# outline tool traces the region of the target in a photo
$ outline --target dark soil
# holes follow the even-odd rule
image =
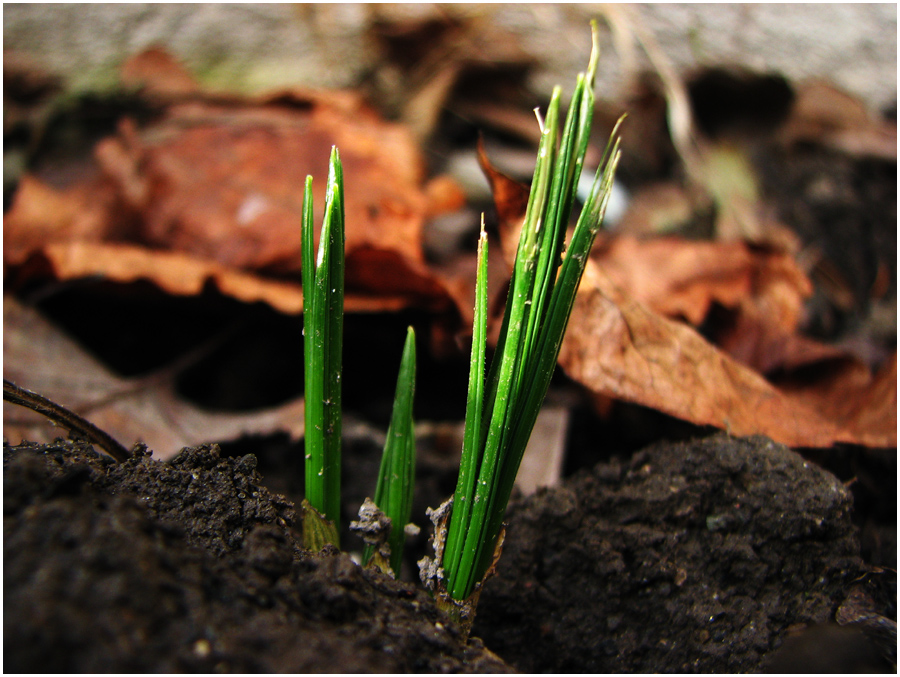
[[[628,464],[601,464],[553,490],[546,490],[510,506],[507,537],[497,576],[486,584],[473,631],[493,650],[524,672],[758,672],[765,657],[780,645],[788,632],[801,625],[829,623],[855,582],[866,580],[867,567],[860,558],[856,532],[850,521],[851,495],[834,476],[764,437],[739,440],[719,435],[694,443],[657,445],[635,455]],[[881,668],[890,668],[873,649],[866,657]]]
[[[421,588],[362,568],[338,551],[310,554],[298,546],[293,504],[262,486],[255,455],[223,459],[215,448],[187,449],[169,462],[153,461],[143,449],[128,462],[116,464],[84,443],[59,440],[51,445],[4,446],[4,670],[15,672],[391,672],[507,672],[511,668],[474,638],[467,643]],[[508,535],[498,575],[485,588],[473,634],[519,670],[555,672],[756,671],[793,630],[830,621],[854,591],[871,618],[850,667],[890,668],[884,656],[897,646],[885,614],[885,580],[863,563],[851,517],[852,496],[834,476],[767,439],[735,440],[721,435],[694,443],[659,445],[636,455],[630,463],[602,463],[553,490],[546,490],[510,506]]]
[[[464,644],[455,628],[422,590],[359,567],[346,555],[336,551],[314,555],[300,549],[292,527],[295,517],[293,505],[262,487],[254,455],[224,460],[211,448],[187,449],[169,463],[154,461],[143,451],[127,463],[115,464],[83,444],[59,441],[51,445],[4,446],[4,672],[505,672],[510,668],[474,640]]]

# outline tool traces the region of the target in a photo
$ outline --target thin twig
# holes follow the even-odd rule
[[[98,446],[117,461],[122,462],[130,458],[131,454],[128,450],[108,434],[80,416],[66,408],[38,394],[18,386],[4,378],[4,400],[30,409],[46,417],[60,426]]]

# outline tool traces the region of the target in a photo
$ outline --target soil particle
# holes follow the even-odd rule
[[[848,585],[866,571],[850,518],[852,496],[835,477],[786,448],[764,438],[735,439],[720,435],[689,443],[658,445],[635,455],[629,465],[606,463],[576,475],[560,488],[542,491],[509,507],[507,537],[497,576],[486,583],[472,633],[522,672],[745,672],[758,670],[765,655],[780,646],[788,630],[833,620]]]
[[[4,670],[14,672],[507,672],[511,669],[476,642],[463,643],[457,631],[422,590],[357,566],[347,555],[332,551],[313,555],[301,549],[293,529],[293,504],[262,487],[254,456],[221,459],[215,447],[188,449],[168,463],[154,461],[140,448],[131,460],[117,465],[84,443],[59,440],[49,445],[4,446]]]

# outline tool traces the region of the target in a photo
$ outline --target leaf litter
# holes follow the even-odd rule
[[[717,243],[619,238],[600,243],[583,279],[558,361],[568,375],[595,394],[640,404],[698,425],[712,425],[737,436],[763,434],[791,447],[819,447],[841,442],[877,446],[896,446],[896,361],[889,361],[875,377],[848,354],[839,357],[847,368],[827,371],[812,383],[794,382],[790,388],[780,389],[757,371],[706,340],[696,329],[671,317],[692,318],[696,324],[704,319],[713,301],[743,312],[749,324],[761,317],[748,310],[765,306],[765,316],[776,336],[793,337],[799,317],[800,303],[810,292],[810,284],[798,267],[782,254],[755,254],[748,243]],[[528,189],[490,169],[504,250],[508,258],[524,214],[521,197]],[[780,366],[813,367],[838,358],[834,350],[797,337],[793,354],[783,354]],[[671,295],[664,291],[668,286],[688,293]],[[686,254],[687,265],[679,265],[679,254]],[[695,264],[707,259],[706,271]],[[849,407],[846,402],[869,403]]]
[[[292,440],[303,438],[303,398],[294,399],[279,406],[255,412],[227,413],[208,411],[193,404],[177,394],[174,369],[160,369],[146,377],[122,378],[113,373],[37,312],[6,295],[4,299],[4,378],[35,391],[85,417],[128,448],[137,441],[146,444],[160,461],[171,458],[184,447],[212,441],[224,442],[253,434],[268,434],[275,430],[286,431]],[[49,442],[60,435],[60,431],[49,426],[45,419],[31,411],[4,401],[4,435],[7,439]]]
[[[209,281],[224,293],[247,302],[262,300],[281,312],[298,313],[303,305],[299,281],[301,197],[297,189],[307,174],[325,176],[322,162],[333,144],[340,147],[351,189],[347,197],[347,310],[395,309],[412,306],[441,310],[454,305],[445,284],[425,265],[421,232],[426,218],[461,205],[462,193],[444,176],[427,185],[419,149],[406,128],[383,121],[357,97],[349,93],[321,94],[300,90],[250,97],[191,94],[183,79],[172,78],[165,61],[155,52],[149,68],[125,70],[163,81],[149,89],[155,96],[172,95],[160,119],[142,129],[126,118],[115,136],[102,140],[95,149],[97,175],[60,190],[26,174],[4,223],[4,261],[20,271],[19,284],[33,268],[49,268],[59,280],[101,274],[119,282],[147,278],[169,293],[192,294]],[[324,184],[313,183],[319,211],[323,207]]]
[[[244,303],[263,302],[284,313],[300,313],[298,186],[306,174],[322,175],[319,161],[333,142],[341,147],[353,191],[348,191],[348,311],[390,311],[414,306],[469,319],[471,286],[459,276],[440,273],[426,262],[421,246],[423,223],[434,215],[460,208],[466,198],[445,176],[427,181],[415,139],[402,127],[382,121],[355,93],[290,90],[249,97],[204,92],[166,52],[148,49],[123,67],[123,80],[160,103],[163,115],[143,129],[124,119],[117,134],[100,142],[94,154],[98,172],[62,189],[25,174],[4,223],[4,259],[14,287],[48,273],[60,280],[98,276],[119,283],[148,278],[168,294],[197,295],[209,285]],[[695,185],[680,193],[682,221],[707,200],[726,206],[713,230],[726,241],[703,242],[673,237],[601,237],[581,291],[560,361],[566,372],[595,395],[638,403],[700,425],[713,425],[737,434],[762,433],[791,446],[828,446],[838,441],[877,446],[896,445],[896,358],[886,360],[877,375],[848,353],[801,336],[799,327],[812,287],[798,257],[796,241],[758,210],[758,198],[739,150],[708,144],[694,132],[689,111],[677,104],[674,117],[675,147]],[[785,142],[809,141],[811,135],[844,149],[883,157],[891,127],[866,122],[849,102],[843,117],[821,123],[814,102],[835,94],[808,86],[787,128]],[[522,197],[520,187],[491,168],[481,153],[500,213],[502,240],[507,241]],[[650,54],[670,102],[683,103],[687,95],[658,53]],[[645,216],[631,221],[643,224],[660,206],[651,196]],[[736,169],[734,179],[722,184],[722,162]],[[710,318],[724,308],[728,322],[710,327]],[[492,283],[493,294],[501,294],[504,285]],[[674,182],[656,186],[670,191]]]

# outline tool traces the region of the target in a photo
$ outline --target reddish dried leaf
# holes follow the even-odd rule
[[[18,265],[32,252],[50,243],[72,241],[100,241],[106,237],[111,223],[111,211],[115,202],[115,197],[109,184],[92,180],[64,190],[57,190],[26,174],[21,179],[9,211],[4,219],[3,237],[4,243],[4,261],[9,265]]]
[[[288,91],[251,99],[218,97],[172,105],[163,121],[141,132],[124,120],[116,137],[101,141],[95,152],[106,178],[58,192],[26,176],[5,221],[4,254],[7,265],[18,266],[33,254],[32,263],[47,262],[58,276],[105,275],[116,280],[150,279],[171,293],[194,294],[210,279],[225,293],[243,300],[264,300],[283,312],[298,312],[303,305],[299,282],[302,191],[307,173],[315,176],[317,219],[321,219],[330,146],[339,146],[344,166],[347,225],[347,309],[393,309],[414,304],[442,311],[455,307],[451,294],[425,263],[421,243],[423,220],[459,203],[460,191],[445,178],[424,186],[421,154],[406,130],[378,119],[356,96]],[[165,70],[172,65],[155,57],[149,61]],[[265,276],[276,272],[277,281]]]
[[[717,243],[686,240],[672,237],[644,239],[623,236],[598,240],[592,255],[612,281],[656,312],[671,318],[683,318],[695,326],[703,323],[713,302],[728,308],[737,307],[743,299],[752,296],[766,299],[767,310],[774,324],[788,331],[796,329],[803,301],[812,291],[809,281],[791,257],[784,253],[755,249],[743,242]]]
[[[868,367],[857,360],[842,356],[832,356],[830,361],[823,360],[817,364],[816,368],[795,372],[778,381],[778,387],[792,398],[813,408],[821,415],[852,434],[852,442],[874,447],[895,447],[897,423],[897,360],[895,352],[881,367],[874,377]]]
[[[380,121],[362,111],[351,117],[322,104],[305,111],[280,106],[232,107],[197,102],[170,107],[166,120],[141,135],[124,128],[118,138],[104,141],[97,153],[107,172],[123,187],[123,194],[137,198],[131,206],[143,215],[142,237],[148,244],[184,251],[234,267],[299,272],[303,187],[306,176],[312,174],[319,219],[323,209],[327,162],[332,144],[339,147],[344,164],[348,254],[361,245],[401,252],[406,259],[421,261],[421,228],[428,205],[421,187],[422,165],[410,136],[401,128]],[[139,177],[142,187],[134,187],[134,177]]]
[[[477,150],[479,162],[490,184],[499,221],[504,227],[520,229],[526,211],[529,195],[529,189],[501,172],[494,168],[487,156],[483,141],[479,139]],[[504,237],[504,253],[512,252],[511,263],[515,253],[516,237]]]
[[[809,142],[819,143],[853,155],[878,157],[890,160],[897,160],[897,134],[896,123],[872,117],[861,101],[825,82],[812,79],[796,87],[796,98],[789,118],[782,129],[781,136],[786,143]]]
[[[669,237],[643,239],[622,236],[601,240],[595,247],[593,257],[614,284],[628,291],[629,297],[647,305],[649,309],[671,319],[682,319],[697,327],[706,320],[713,303],[730,310],[733,321],[713,334],[713,342],[735,359],[763,374],[799,368],[807,364],[847,356],[844,352],[812,341],[796,334],[803,313],[804,301],[812,293],[812,284],[793,258],[783,251],[751,246],[743,242],[713,243]]]
[[[644,243],[624,238],[610,245],[629,253],[612,266],[620,284],[597,263],[590,260],[579,290],[559,361],[568,374],[601,398],[612,397],[650,407],[696,424],[717,426],[737,435],[763,434],[790,446],[830,446],[837,441],[882,446],[896,446],[896,414],[892,421],[882,400],[896,401],[896,370],[873,380],[867,370],[851,369],[854,378],[824,379],[810,387],[799,387],[785,393],[757,373],[706,341],[692,328],[656,313],[637,297],[649,297],[653,305],[691,317],[702,317],[711,300],[742,304],[775,317],[767,326],[784,337],[795,331],[802,298],[809,293],[809,282],[790,259],[781,255],[754,260],[754,253],[739,243],[680,249],[669,241]],[[520,201],[524,190],[496,171],[488,172],[494,186],[504,248],[509,259],[524,212]],[[820,410],[823,401],[837,403],[827,393],[843,389],[844,412]],[[733,262],[718,274],[711,256],[719,248]],[[643,246],[656,253],[640,274],[630,270],[625,262],[643,266]],[[699,260],[707,267],[701,279],[692,280],[688,269]],[[664,264],[667,250],[676,258],[687,251],[685,263]],[[815,358],[828,358],[834,364],[832,349],[822,348]],[[653,268],[660,277],[678,271],[671,280],[652,280]],[[811,341],[802,340],[808,356],[815,354]],[[636,281],[636,290],[624,286]],[[791,355],[809,368],[811,364]]]
[[[191,296],[200,294],[206,286],[211,284],[225,295],[249,303],[261,301],[281,312],[292,314],[301,313],[303,306],[302,286],[298,283],[268,279],[179,252],[157,251],[125,244],[85,242],[76,241],[69,243],[57,243],[46,245],[27,260],[18,273],[23,278],[27,278],[33,270],[48,273],[61,280],[94,277],[102,277],[111,281],[125,283],[141,280],[151,281],[164,291],[172,295]],[[349,312],[370,312],[382,310],[398,310],[409,306],[408,287],[393,295],[372,296],[361,294],[346,294],[345,309]]]
[[[657,315],[619,289],[591,261],[577,297],[569,330],[560,355],[560,363],[569,375],[598,393],[641,404],[700,425],[714,425],[736,435],[764,434],[789,446],[817,447],[842,442],[891,446],[896,445],[896,426],[861,432],[847,420],[836,421],[816,411],[816,401],[806,391],[787,394],[780,391],[754,371],[740,364],[708,343],[691,328]],[[869,398],[873,389],[883,390],[883,383],[870,381],[852,393],[845,392],[844,397],[862,402]],[[854,412],[859,420],[867,416],[863,410]]]

